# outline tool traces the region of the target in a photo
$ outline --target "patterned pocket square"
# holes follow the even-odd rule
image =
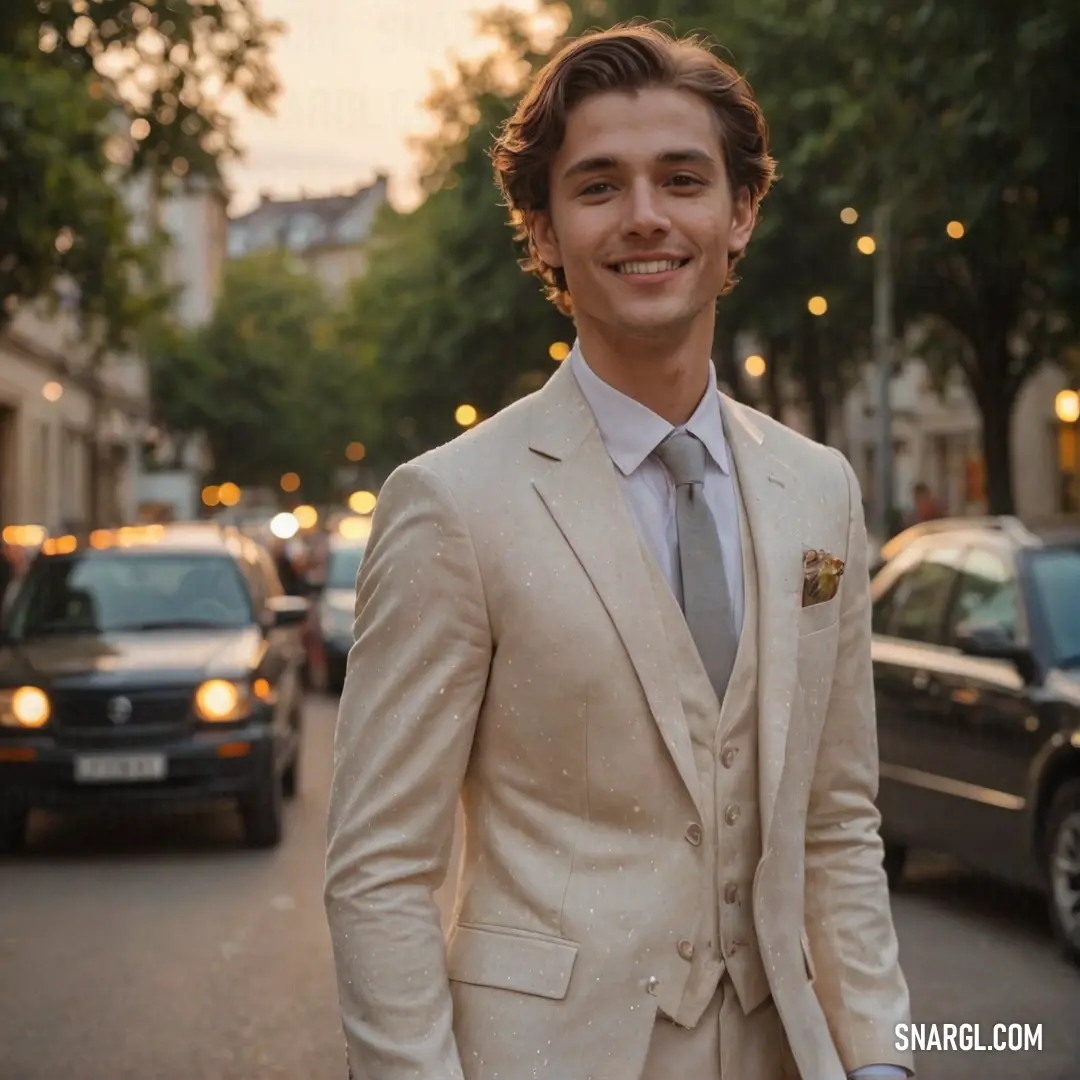
[[[825,602],[835,597],[845,568],[844,561],[823,550],[809,550],[804,553],[804,573],[802,603],[804,608]]]

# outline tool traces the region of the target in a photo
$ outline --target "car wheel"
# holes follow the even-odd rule
[[[902,845],[886,842],[884,846],[884,867],[889,888],[894,889],[898,888],[902,880],[907,859],[907,848]]]
[[[0,854],[14,853],[21,850],[25,845],[29,812],[25,807],[5,806],[0,809]]]
[[[292,799],[297,795],[301,757],[302,719],[298,713],[293,719],[292,724],[295,735],[296,741],[293,757],[282,776],[282,791],[285,798]]]
[[[242,799],[240,806],[247,846],[257,848],[272,848],[280,843],[283,832],[283,778],[277,771],[272,760],[267,764],[267,771],[256,788]]]
[[[1055,934],[1065,955],[1076,964],[1080,964],[1080,780],[1074,780],[1063,785],[1055,795],[1047,816],[1046,845],[1051,920]]]

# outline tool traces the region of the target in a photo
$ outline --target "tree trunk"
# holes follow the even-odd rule
[[[985,470],[985,488],[988,514],[1014,514],[1014,496],[1012,480],[1011,447],[1011,422],[1016,399],[1017,391],[1006,386],[997,386],[975,396],[981,415],[981,441]]]
[[[774,419],[783,422],[783,403],[781,382],[782,358],[787,356],[789,344],[783,337],[769,339],[767,346],[765,378],[765,399],[767,410]]]
[[[812,438],[819,443],[827,444],[829,431],[829,418],[828,397],[823,377],[820,352],[820,343],[815,328],[805,323],[800,334],[801,362],[798,366],[803,376],[804,387],[810,408],[811,418]]]
[[[729,385],[731,396],[736,400],[742,403],[748,401],[741,371],[735,357],[734,338],[730,335],[722,331],[717,335],[714,350],[717,361],[717,370],[718,378]]]

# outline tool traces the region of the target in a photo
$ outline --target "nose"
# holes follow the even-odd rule
[[[636,236],[654,236],[659,233],[666,233],[670,228],[670,221],[663,209],[662,195],[648,179],[643,178],[632,186],[629,192],[629,208],[625,224],[627,233]]]

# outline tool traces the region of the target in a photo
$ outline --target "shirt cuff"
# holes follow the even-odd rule
[[[851,1080],[864,1080],[864,1078],[893,1078],[897,1080],[911,1076],[907,1069],[896,1065],[878,1064],[861,1067],[849,1074]]]

